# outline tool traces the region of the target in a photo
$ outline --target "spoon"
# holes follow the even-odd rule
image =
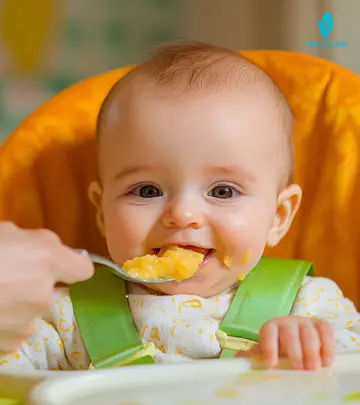
[[[89,258],[92,262],[96,264],[100,264],[110,268],[114,274],[123,279],[131,282],[144,284],[144,283],[148,284],[159,283],[165,283],[175,281],[174,279],[149,280],[143,279],[138,278],[129,274],[123,269],[118,265],[113,262],[109,259],[99,255],[90,253],[83,249],[74,249],[79,253]]]

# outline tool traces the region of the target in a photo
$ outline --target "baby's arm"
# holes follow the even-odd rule
[[[288,357],[294,368],[316,369],[321,366],[331,366],[335,354],[360,351],[360,316],[352,302],[345,298],[336,283],[328,279],[322,278],[308,278],[303,283],[291,312],[291,316],[286,316],[272,319],[265,323],[259,333],[259,343],[247,356],[260,352],[269,367],[273,367],[277,365],[280,356]],[[245,355],[239,353],[239,358]]]
[[[89,360],[75,321],[72,305],[66,289],[57,290],[54,297],[54,303],[49,313],[45,315],[43,319],[37,321],[35,325],[35,333],[23,343],[21,347],[16,353],[4,357],[0,357],[0,367],[10,369],[19,368],[23,370],[36,369],[62,370],[77,369],[87,369],[89,366]]]
[[[327,321],[332,325],[335,333],[335,350],[337,354],[360,351],[360,315],[351,301],[345,298],[336,283],[329,279],[318,277],[315,278],[309,277],[305,281],[298,295],[291,314],[306,317],[311,317]]]

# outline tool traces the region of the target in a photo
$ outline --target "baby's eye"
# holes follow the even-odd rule
[[[138,186],[131,190],[131,193],[141,197],[142,198],[154,198],[159,197],[163,195],[161,191],[156,187],[152,185],[141,185],[143,186]]]
[[[215,198],[224,199],[228,199],[234,197],[239,194],[234,188],[227,186],[217,186],[210,190],[208,194],[208,195],[213,197]]]

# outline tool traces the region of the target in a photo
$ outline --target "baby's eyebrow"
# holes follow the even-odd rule
[[[152,169],[152,166],[148,165],[138,165],[136,166],[129,166],[124,168],[115,174],[113,178],[113,181],[116,181],[124,177],[143,172],[148,171]]]
[[[229,165],[225,166],[208,166],[204,167],[205,171],[212,174],[234,175],[240,176],[244,179],[251,182],[251,181],[255,181],[255,176],[247,167],[239,165]]]

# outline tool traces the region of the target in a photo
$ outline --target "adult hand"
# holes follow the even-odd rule
[[[63,283],[70,284],[90,278],[94,271],[93,265],[89,259],[75,252],[70,248],[63,245],[60,240],[53,232],[46,230],[24,230],[8,222],[2,222],[0,226],[0,353],[10,353],[18,349],[23,341],[33,333],[33,325],[35,320],[43,315],[52,302],[54,288],[56,283]]]

